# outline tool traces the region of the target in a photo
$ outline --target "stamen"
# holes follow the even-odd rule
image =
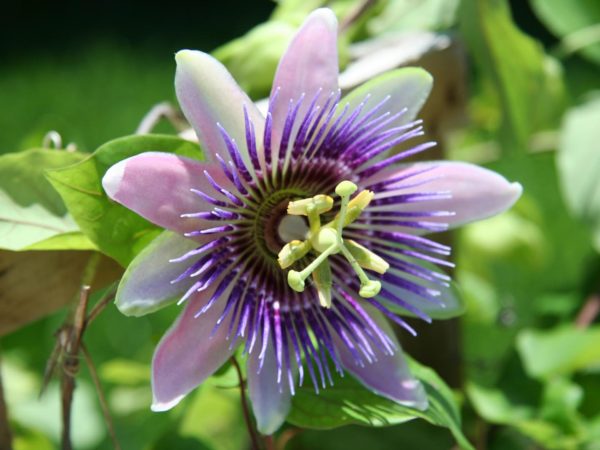
[[[280,268],[285,269],[306,256],[312,249],[318,256],[301,271],[289,270],[287,279],[289,286],[297,292],[303,292],[305,288],[305,279],[312,275],[322,308],[330,308],[332,304],[332,276],[328,257],[340,253],[344,256],[357,275],[360,281],[359,296],[369,298],[376,296],[381,291],[381,282],[369,279],[363,268],[384,274],[390,265],[382,258],[363,246],[353,241],[343,239],[343,229],[357,219],[373,198],[373,192],[363,191],[350,200],[351,196],[356,192],[357,186],[348,180],[337,184],[335,191],[341,198],[340,210],[333,220],[325,225],[321,225],[320,215],[331,210],[334,200],[325,194],[290,202],[288,206],[288,214],[307,216],[310,229],[306,241],[295,240],[285,245],[278,255]]]

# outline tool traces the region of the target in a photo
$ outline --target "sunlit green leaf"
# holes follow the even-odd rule
[[[76,165],[63,169],[48,172],[48,178],[62,197],[69,211],[81,229],[98,248],[102,252],[115,259],[123,265],[127,265],[142,248],[160,233],[159,228],[120,205],[109,200],[101,187],[101,179],[109,167],[121,160],[146,151],[159,151],[197,158],[201,158],[201,153],[197,145],[173,136],[161,135],[137,135],[117,139],[102,146],[88,158]]]
[[[459,0],[427,0],[416,2],[409,0],[391,0],[386,2],[384,7],[380,14],[369,22],[369,29],[374,34],[393,31],[424,30],[442,30],[447,29],[454,25],[456,18],[456,14],[459,3]]]
[[[586,103],[572,109],[567,113],[561,135],[561,142],[558,163],[562,184],[562,188],[569,206],[576,216],[591,227],[593,231],[596,249],[600,252],[600,185],[599,181],[600,165],[600,152],[597,147],[600,139],[600,98],[596,98]]]
[[[302,427],[324,429],[353,424],[376,426],[382,426],[400,424],[417,418],[421,418],[435,425],[449,428],[462,448],[467,449],[473,448],[462,433],[460,414],[452,392],[434,371],[409,359],[411,369],[414,375],[422,381],[428,395],[429,407],[425,412],[402,406],[368,391],[357,381],[348,375],[342,378],[337,376],[334,381],[334,386],[326,388],[316,395],[313,387],[308,385],[301,387],[293,398],[291,411],[287,421]]]
[[[520,333],[517,340],[517,347],[526,370],[530,376],[544,378],[560,374],[569,374],[578,370],[600,366],[600,326],[592,327],[585,329],[580,329],[568,325],[547,331],[527,330]]]
[[[43,149],[32,149],[27,151],[6,154],[0,157],[0,249],[16,250],[85,249],[92,249],[94,245],[80,233],[78,227],[58,194],[44,177],[44,170],[68,166],[80,161],[85,157],[80,153]]]

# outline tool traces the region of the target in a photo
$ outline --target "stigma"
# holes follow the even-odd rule
[[[303,292],[305,288],[305,280],[312,275],[321,306],[330,309],[332,301],[332,273],[328,258],[339,253],[346,259],[360,280],[359,296],[369,298],[376,296],[381,289],[381,283],[368,277],[363,269],[371,270],[383,275],[390,265],[382,258],[363,246],[352,240],[343,238],[343,229],[357,219],[372,200],[374,193],[366,189],[351,198],[358,189],[351,181],[343,181],[337,185],[335,192],[342,199],[339,211],[331,221],[325,224],[321,224],[321,215],[333,209],[334,201],[331,196],[320,194],[312,197],[289,202],[287,210],[288,215],[308,217],[309,230],[305,240],[294,240],[286,244],[278,254],[278,263],[282,269],[286,269],[309,254],[315,254],[316,258],[302,270],[289,270],[287,280],[290,287],[297,292]]]

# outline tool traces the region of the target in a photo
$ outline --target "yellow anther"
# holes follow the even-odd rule
[[[317,214],[322,214],[330,210],[333,206],[333,198],[326,195],[320,194],[311,198],[310,198],[293,201],[288,204],[287,213],[291,215],[308,215],[308,209],[311,205]]]
[[[358,207],[361,211],[366,208],[374,197],[374,192],[367,190],[363,190],[357,195],[349,201],[348,208]]]
[[[389,264],[382,258],[367,248],[352,240],[346,239],[344,242],[349,251],[361,267],[371,270],[381,274],[385,273],[389,267]]]
[[[348,208],[344,220],[343,227],[344,227],[354,222],[362,213],[367,206],[368,206],[374,195],[372,191],[364,190],[357,195],[352,199],[348,202]],[[338,216],[336,216],[333,222],[335,227],[337,226]]]
[[[278,262],[281,268],[284,269],[291,266],[295,262],[299,260],[307,254],[311,249],[311,245],[306,241],[293,240],[284,246],[279,253],[278,258]]]

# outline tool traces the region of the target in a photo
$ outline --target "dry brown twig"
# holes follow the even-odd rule
[[[114,448],[120,450],[120,446],[116,438],[114,427],[96,369],[89,352],[82,341],[83,334],[91,323],[109,303],[113,299],[116,292],[116,286],[111,287],[92,309],[88,316],[87,312],[90,295],[90,288],[89,284],[83,284],[80,291],[79,300],[74,309],[56,333],[56,343],[48,362],[45,372],[40,395],[42,395],[53,375],[60,366],[61,370],[61,389],[63,429],[62,434],[62,450],[72,450],[71,437],[71,413],[74,389],[76,384],[75,379],[79,371],[80,353],[82,354],[97,392],[100,404],[109,434]]]

